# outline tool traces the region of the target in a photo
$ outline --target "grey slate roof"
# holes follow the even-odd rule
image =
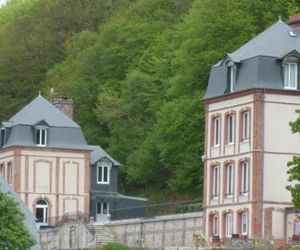
[[[26,146],[35,147],[36,145],[34,138],[35,136],[35,125],[43,124],[47,126],[47,147],[54,148],[82,149],[89,150],[87,144],[80,126],[40,95],[32,101],[11,118],[8,122],[2,122],[2,127],[6,127],[6,141],[3,147],[5,148],[13,146]]]
[[[121,164],[117,161],[115,160],[108,154],[99,146],[95,145],[89,145],[88,147],[91,151],[92,149],[91,156],[91,160],[92,164],[93,164],[100,160],[104,158],[106,158],[111,161],[114,166],[120,166]]]
[[[279,21],[263,32],[232,53],[228,54],[225,58],[212,67],[210,74],[208,85],[204,99],[207,99],[228,94],[227,77],[227,69],[226,62],[232,60],[237,66],[236,82],[234,88],[234,92],[255,88],[276,89],[283,89],[284,84],[283,82],[282,57],[293,51],[299,54],[300,50],[300,31],[292,28],[281,21]],[[291,36],[289,32],[293,32],[296,36]]]
[[[66,115],[62,112],[40,95],[38,95],[35,99],[28,104],[21,110],[11,118],[7,121],[14,124],[23,125],[34,125],[43,120],[47,122],[49,126],[56,127],[66,127],[79,128],[79,125],[77,124]]]
[[[4,179],[0,174],[0,192],[7,193],[19,204],[19,207],[21,211],[25,216],[25,220],[24,222],[29,231],[33,236],[36,240],[37,244],[35,246],[31,247],[32,250],[36,250],[40,249],[40,245],[38,244],[39,240],[38,233],[36,225],[34,216],[32,214],[16,193],[11,187]]]

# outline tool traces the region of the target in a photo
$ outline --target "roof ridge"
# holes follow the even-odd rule
[[[46,121],[50,126],[57,127],[73,127],[80,128],[80,126],[71,119],[63,112],[57,108],[51,103],[41,95],[39,95],[25,106],[7,121],[12,122],[16,125],[20,124],[25,125],[34,125],[38,122],[42,120]]]

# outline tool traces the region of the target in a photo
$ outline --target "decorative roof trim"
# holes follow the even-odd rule
[[[294,50],[290,51],[286,53],[285,53],[278,58],[279,60],[283,60],[284,59],[287,57],[292,56],[296,57],[300,59],[300,52],[297,50]]]
[[[223,60],[222,59],[219,66],[223,66],[227,64],[230,60],[231,61],[234,63],[240,63],[241,61],[239,56],[237,55],[233,55],[235,54],[228,53]]]

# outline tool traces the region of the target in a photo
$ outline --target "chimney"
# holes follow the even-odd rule
[[[296,14],[289,17],[289,19],[287,23],[288,25],[295,29],[300,29],[300,12]]]
[[[52,102],[54,106],[64,113],[71,119],[73,119],[73,103],[72,99],[71,99],[67,97],[61,96],[63,97],[58,97],[54,98],[53,102]]]

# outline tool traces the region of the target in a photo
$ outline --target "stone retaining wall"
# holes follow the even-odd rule
[[[196,213],[177,214],[173,215],[159,216],[151,218],[147,218],[124,220],[112,221],[104,224],[113,230],[117,236],[119,241],[129,246],[142,246],[153,249],[178,249],[183,248],[196,249],[195,235],[203,232],[203,216],[202,212],[194,212]]]

